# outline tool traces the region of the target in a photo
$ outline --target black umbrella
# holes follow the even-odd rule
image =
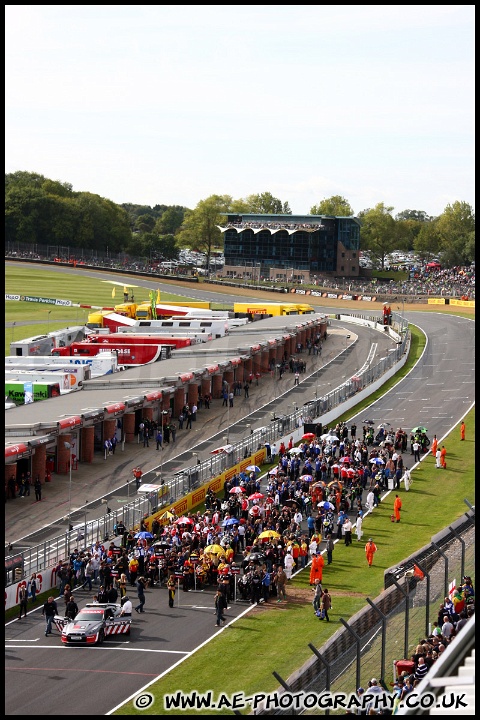
[[[295,505],[298,507],[301,507],[303,502],[295,498],[288,498],[284,503],[284,505],[292,506]]]

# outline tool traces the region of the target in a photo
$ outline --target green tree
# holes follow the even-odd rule
[[[358,214],[361,221],[361,246],[362,250],[369,250],[373,266],[383,270],[385,269],[385,259],[387,255],[395,249],[396,227],[395,221],[391,214],[393,207],[385,206],[385,203],[378,203],[374,209],[369,209]]]
[[[431,260],[434,256],[439,255],[441,246],[441,239],[437,229],[436,222],[434,221],[429,223],[424,223],[414,241],[414,250],[424,262],[425,261]]]
[[[421,223],[426,222],[433,220],[433,217],[429,216],[425,211],[409,210],[403,210],[395,216],[396,221],[407,220],[417,221]]]
[[[425,223],[415,241],[414,246],[415,251],[426,261],[434,256],[439,256],[442,265],[447,268],[459,265],[468,265],[475,258],[475,217],[471,206],[465,202],[457,201],[445,208],[444,212],[430,223]]]
[[[185,208],[178,206],[173,206],[166,209],[155,223],[155,230],[159,235],[174,234],[179,230],[183,223],[185,215]]]
[[[354,211],[346,199],[338,194],[329,198],[323,199],[318,205],[314,206],[310,209],[310,214],[315,215],[324,215],[338,217],[350,217],[354,215]]]
[[[269,192],[265,192],[260,194],[252,194],[243,199],[236,200],[230,203],[230,212],[241,214],[292,214],[288,201],[284,202],[275,197]]]
[[[152,231],[155,225],[156,221],[155,217],[149,213],[147,214],[143,214],[137,217],[135,224],[135,228],[141,232],[146,233]]]
[[[471,206],[465,202],[457,201],[447,206],[444,211],[436,220],[435,225],[439,238],[441,261],[445,267],[468,264],[475,258],[475,217]]]
[[[223,241],[222,234],[219,228],[225,220],[221,213],[229,212],[232,200],[230,196],[213,195],[199,202],[194,210],[186,211],[184,222],[176,236],[178,247],[188,247],[194,250],[205,253],[207,257],[207,269],[210,264],[210,258],[214,247],[223,247]]]

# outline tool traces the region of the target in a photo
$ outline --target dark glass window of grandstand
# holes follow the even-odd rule
[[[222,227],[224,238],[224,253],[226,265],[260,264],[265,270],[270,267],[281,268],[292,268],[314,272],[333,272],[337,265],[338,242],[348,250],[358,250],[360,241],[360,224],[356,218],[343,218],[319,216],[268,215],[256,215],[252,214],[238,215],[228,214]]]

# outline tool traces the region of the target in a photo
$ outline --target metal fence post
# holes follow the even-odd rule
[[[330,665],[322,656],[315,646],[308,642],[308,646],[320,661],[325,665],[326,671],[326,683],[325,690],[329,692],[331,685],[331,669]],[[325,715],[329,715],[330,711],[328,707],[325,710]]]
[[[460,542],[462,546],[461,563],[461,576],[462,580],[465,574],[465,552],[466,544],[462,537],[455,531],[455,529],[450,526],[449,525],[449,530],[453,533],[456,539]]]
[[[356,648],[356,688],[360,687],[361,680],[360,679],[360,666],[361,654],[360,645],[361,639],[356,633],[348,624],[343,618],[340,618],[340,621],[344,626],[353,636],[355,640]]]
[[[439,553],[444,559],[445,563],[444,584],[444,598],[448,593],[448,575],[449,561],[447,556],[442,550],[436,543],[432,541],[432,544]]]
[[[380,678],[383,685],[385,685],[385,668],[386,646],[386,633],[387,617],[374,603],[371,599],[367,597],[366,600],[373,609],[380,615],[382,623],[382,636],[381,659],[381,663]]]
[[[276,671],[273,671],[273,675],[276,679],[281,684],[284,689],[291,693],[293,692],[289,685],[286,683]],[[297,715],[297,713],[293,707],[291,710],[291,714],[293,715]]]
[[[405,614],[405,622],[404,645],[404,658],[406,659],[408,655],[408,640],[409,618],[409,596],[408,592],[405,592],[398,582],[393,577],[393,582],[398,589],[399,589],[406,600],[405,607],[406,605]]]

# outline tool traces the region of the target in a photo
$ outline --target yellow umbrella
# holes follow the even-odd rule
[[[172,519],[174,516],[175,518],[174,514],[167,510],[158,518],[160,522],[161,521],[164,521]]]
[[[277,532],[272,530],[266,530],[259,534],[258,537],[260,539],[278,539],[282,536]]]
[[[215,555],[224,555],[226,551],[223,547],[217,544],[211,544],[213,545],[206,546],[204,550],[204,553]]]

